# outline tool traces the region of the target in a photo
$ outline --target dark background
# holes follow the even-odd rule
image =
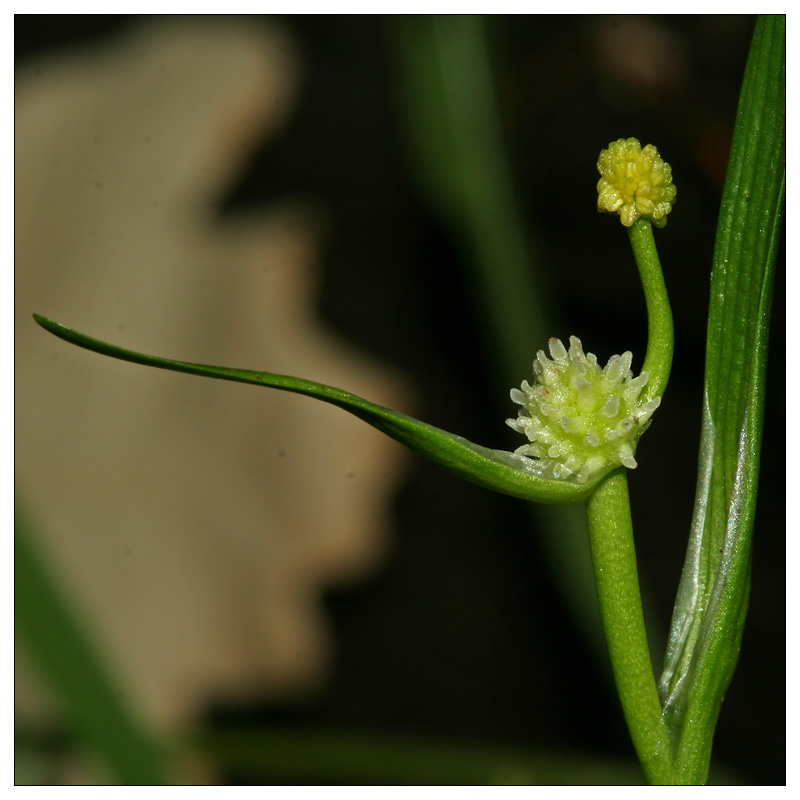
[[[562,339],[574,331],[591,331],[591,348],[603,362],[623,340],[636,355],[646,347],[644,306],[626,238],[601,215],[582,216],[579,234],[562,209],[593,202],[594,172],[570,174],[559,159],[541,157],[542,148],[556,140],[564,153],[587,153],[590,165],[601,148],[622,135],[654,142],[672,165],[679,190],[677,207],[658,243],[676,318],[676,361],[666,400],[647,439],[648,454],[660,467],[630,474],[640,571],[663,629],[667,627],[682,564],[694,498],[710,270],[717,215],[743,69],[755,19],[750,16],[650,17],[677,53],[675,70],[646,85],[630,79],[597,57],[599,44],[619,22],[608,16],[488,17],[487,23],[507,151],[522,212],[534,229],[549,269],[550,298],[564,324]],[[407,483],[394,502],[394,550],[374,578],[332,591],[326,599],[338,656],[326,690],[311,697],[244,708],[209,705],[207,723],[218,728],[246,722],[422,737],[524,748],[577,749],[629,759],[632,751],[617,700],[563,608],[522,503],[465,484],[416,458]],[[420,418],[490,446],[517,446],[496,412],[509,387],[495,386],[459,246],[426,200],[414,172],[397,84],[393,18],[381,16],[290,16],[273,19],[295,37],[305,64],[300,101],[288,128],[257,155],[243,179],[220,204],[220,214],[294,197],[313,200],[328,222],[319,313],[334,330],[411,378],[420,396]],[[764,449],[755,543],[751,605],[738,668],[723,707],[716,737],[715,760],[752,785],[785,783],[785,475],[784,426],[785,302],[783,252],[774,301]],[[16,16],[16,63],[41,52],[108,39],[143,20],[140,16]]]

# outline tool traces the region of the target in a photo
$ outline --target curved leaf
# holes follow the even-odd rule
[[[344,409],[421,455],[456,475],[486,488],[526,500],[551,504],[578,503],[588,498],[603,474],[584,484],[549,478],[539,462],[507,451],[489,449],[398,412],[370,402],[345,390],[299,378],[265,372],[197,364],[156,357],[132,351],[95,339],[38,314],[33,314],[35,321],[56,336],[86,349],[115,358],[143,365],[208,377],[269,387],[309,396]]]

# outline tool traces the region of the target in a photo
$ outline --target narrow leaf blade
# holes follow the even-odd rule
[[[765,398],[766,356],[776,257],[781,238],[785,177],[785,16],[765,16],[758,19],[743,84],[717,234],[711,289],[700,468],[692,536],[676,605],[661,688],[668,718],[679,742],[675,773],[677,783],[699,783],[706,779],[713,735],[722,701],[736,666],[749,595],[751,553]]]
[[[537,461],[505,451],[489,449],[398,412],[370,402],[345,390],[300,378],[258,371],[197,364],[152,356],[125,349],[88,336],[43,316],[34,314],[37,323],[58,337],[91,351],[133,363],[201,376],[268,387],[309,396],[344,409],[421,455],[456,475],[486,488],[526,500],[554,504],[576,503],[585,500],[603,475],[582,484],[547,478]]]

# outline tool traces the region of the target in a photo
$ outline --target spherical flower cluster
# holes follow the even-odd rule
[[[597,185],[599,210],[619,214],[623,225],[630,227],[641,217],[650,218],[656,227],[663,227],[676,199],[677,190],[673,184],[671,166],[661,158],[653,144],[642,147],[636,138],[618,139],[601,152],[597,164],[601,178]]]
[[[516,431],[527,436],[530,443],[517,448],[516,453],[544,462],[553,477],[583,483],[600,473],[622,465],[629,468],[637,467],[634,455],[639,436],[649,425],[651,416],[660,404],[660,397],[639,404],[639,396],[649,377],[647,371],[635,378],[630,370],[632,356],[630,352],[612,356],[604,368],[599,367],[595,354],[584,354],[580,340],[572,336],[568,352],[559,338],[550,338],[549,345],[552,361],[540,350],[533,364],[535,379],[534,386],[523,380],[521,389],[511,389],[511,399],[522,406],[517,419],[507,419],[507,424]]]

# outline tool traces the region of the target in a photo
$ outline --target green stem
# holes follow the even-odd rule
[[[672,314],[650,220],[641,217],[628,231],[629,237],[645,294],[648,320],[648,344],[642,371],[647,371],[651,377],[643,392],[643,401],[662,395],[666,387],[671,369],[673,354],[673,323]]]
[[[651,660],[641,600],[626,473],[621,469],[613,472],[600,483],[586,505],[595,578],[603,625],[617,689],[634,746],[648,781],[652,784],[669,784],[672,759],[671,746]],[[628,231],[631,244],[645,294],[648,318],[648,343],[643,368],[651,376],[643,394],[643,401],[663,395],[670,374],[673,352],[673,319],[650,220],[640,218]]]
[[[601,482],[586,504],[593,564],[602,619],[615,681],[625,717],[636,752],[649,784],[666,784],[669,779],[671,756],[668,736],[649,651],[640,594],[626,474],[624,468],[613,472]]]

